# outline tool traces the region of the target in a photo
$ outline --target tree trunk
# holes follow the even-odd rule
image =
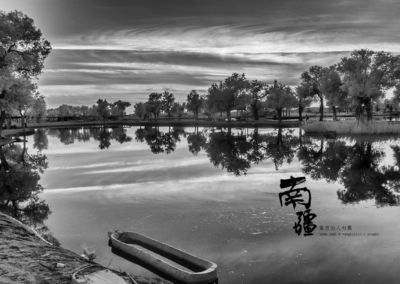
[[[337,120],[337,114],[336,107],[334,106],[332,106],[333,116],[333,120],[337,121],[335,120]]]
[[[323,121],[324,115],[324,110],[323,99],[322,94],[320,97],[319,95],[320,101],[320,119],[318,120]]]
[[[24,129],[24,124],[25,126],[24,119],[24,115],[23,115],[21,110],[20,109],[19,113],[21,117],[21,128]]]
[[[365,107],[367,116],[367,120],[370,121],[372,120],[372,106],[371,99],[368,99],[366,103],[365,102]]]
[[[21,160],[24,167],[26,166],[26,163],[25,158],[27,150],[26,147],[26,137],[24,132],[23,141],[24,141],[23,144],[23,150],[21,156]]]
[[[5,171],[9,170],[9,168],[10,168],[3,151],[3,149],[4,148],[0,147],[0,162],[1,162],[0,166],[0,170],[3,169]]]
[[[282,121],[282,109],[277,109],[278,118],[279,122],[280,125]]]
[[[230,122],[231,120],[231,111],[229,110],[226,111],[228,121]]]
[[[302,112],[303,112],[303,108],[300,104],[299,106],[299,110],[298,108],[299,116],[299,121],[303,121]]]
[[[251,105],[253,114],[254,120],[259,120],[258,108],[257,107],[257,102],[256,102]]]
[[[0,138],[2,135],[3,125],[5,121],[5,115],[6,117],[5,112],[3,109],[0,113]]]

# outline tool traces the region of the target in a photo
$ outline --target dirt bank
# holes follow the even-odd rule
[[[90,264],[87,260],[71,251],[58,247],[52,245],[43,240],[28,228],[4,214],[0,213],[0,284],[21,283],[27,284],[34,283],[44,284],[48,283],[67,284],[71,283],[71,275],[80,267]],[[158,279],[143,279],[139,277],[133,277],[139,283],[166,283]],[[62,264],[63,267],[56,268],[57,263]]]

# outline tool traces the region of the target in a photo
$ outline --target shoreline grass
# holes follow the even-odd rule
[[[316,133],[349,134],[358,135],[369,134],[373,135],[386,134],[400,134],[400,122],[394,121],[379,121],[375,120],[369,121],[345,120],[339,121],[310,121],[302,124],[301,126],[303,130],[307,133]]]

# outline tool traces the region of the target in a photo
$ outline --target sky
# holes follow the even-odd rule
[[[210,85],[229,76],[234,72],[245,73],[248,78],[263,80],[269,83],[276,79],[292,86],[298,84],[301,72],[314,65],[328,66],[335,63],[355,49],[364,48],[400,53],[400,0],[337,0],[333,1],[311,0],[167,0],[0,0],[0,11],[20,10],[34,19],[35,25],[41,29],[45,38],[51,42],[53,49],[46,61],[44,69],[39,81],[39,90],[46,98],[50,108],[64,103],[74,105],[93,105],[100,97],[112,101],[122,99],[133,103],[146,100],[150,93],[167,90],[174,93],[178,101],[184,101],[192,88],[204,94]]]

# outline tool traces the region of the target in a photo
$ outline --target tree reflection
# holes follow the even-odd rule
[[[135,133],[136,137],[136,141],[145,142],[149,145],[151,152],[155,154],[164,153],[169,154],[173,152],[176,148],[176,143],[180,141],[180,136],[185,133],[183,128],[179,127],[169,127],[167,132],[162,131],[157,127],[146,127],[137,129]]]
[[[381,166],[381,162],[385,156],[384,152],[375,148],[371,142],[361,140],[354,142],[347,142],[343,140],[335,141],[325,141],[324,137],[318,140],[312,139],[305,142],[298,152],[298,157],[302,165],[303,172],[310,175],[314,179],[324,179],[330,182],[338,181],[343,184],[344,189],[337,191],[338,197],[343,203],[355,203],[368,200],[374,200],[378,206],[391,205],[399,205],[399,196],[395,194],[399,192],[400,173],[398,165],[390,166]],[[395,160],[399,161],[400,155],[398,146],[392,146]]]
[[[48,134],[57,137],[62,143],[66,145],[75,143],[75,141],[82,142],[90,141],[91,138],[99,142],[99,148],[103,150],[103,149],[107,149],[111,146],[111,142],[114,140],[121,144],[132,141],[132,137],[128,136],[126,133],[126,129],[121,126],[116,127],[108,128],[107,127],[91,128],[71,128],[49,129]]]
[[[34,141],[34,143],[33,147],[40,151],[44,150],[48,148],[48,140],[47,135],[45,130],[41,128],[40,128],[36,130],[33,137]]]
[[[250,140],[249,142],[251,146],[247,154],[247,158],[252,162],[257,164],[265,159],[265,148],[262,143],[265,143],[265,136],[260,135],[259,132],[258,128],[255,128],[251,136],[250,135]]]
[[[29,154],[25,142],[23,142],[23,146],[15,144],[16,143],[0,147],[0,210],[16,218],[27,225],[32,227],[38,231],[46,238],[56,244],[60,244],[50,233],[48,229],[43,223],[48,217],[51,212],[49,206],[42,200],[40,200],[39,195],[44,189],[40,184],[40,175],[48,167],[47,157],[40,152],[33,154]],[[38,145],[44,145],[41,141]],[[38,134],[36,138],[43,134]]]
[[[201,131],[199,132],[198,128],[196,126],[195,131],[196,132],[188,134],[187,139],[188,146],[189,150],[193,155],[197,155],[203,148],[204,151],[206,143],[207,140],[205,135],[206,134]]]
[[[211,163],[217,167],[219,166],[236,175],[246,174],[250,166],[250,162],[247,155],[251,148],[251,144],[247,141],[246,136],[241,134],[237,135],[232,134],[230,127],[226,132],[222,130],[218,132],[211,132],[209,136],[209,140],[206,145],[205,148],[206,151]]]
[[[340,176],[345,188],[345,190],[338,191],[338,197],[345,203],[350,203],[362,201],[364,200],[375,199],[377,205],[381,206],[386,205],[396,205],[399,203],[399,199],[398,195],[394,193],[392,189],[389,185],[391,181],[395,181],[399,180],[400,176],[398,169],[396,170],[392,167],[388,168],[384,167],[379,167],[379,163],[385,154],[383,152],[373,148],[370,142],[360,142],[351,147],[347,161]]]
[[[266,136],[266,145],[265,149],[266,153],[266,157],[270,158],[273,162],[277,171],[283,164],[285,161],[288,165],[292,162],[297,149],[297,145],[299,144],[299,139],[293,135],[294,130],[290,129],[282,130],[282,128],[278,128],[277,133],[271,133]]]
[[[148,145],[152,153],[157,154],[164,153],[169,154],[175,151],[178,142],[185,136],[188,146],[188,150],[194,155],[204,151],[213,165],[236,175],[242,175],[247,174],[252,165],[268,161],[272,161],[277,171],[294,160],[296,153],[304,173],[317,180],[324,179],[329,182],[340,182],[343,186],[343,190],[338,191],[338,198],[345,203],[353,203],[366,200],[375,200],[378,206],[399,204],[397,194],[400,190],[400,146],[392,146],[395,164],[391,166],[381,166],[385,153],[378,150],[374,143],[357,139],[346,138],[334,140],[323,137],[317,138],[302,134],[300,129],[298,137],[293,129],[241,129],[237,130],[229,129],[219,130],[214,128],[188,131],[179,127],[151,127],[147,126],[136,129],[135,140]],[[87,129],[68,129],[48,130],[49,134],[56,135],[62,143],[74,143],[75,140],[86,141],[92,137],[99,142],[99,149],[108,149],[113,141],[124,143],[129,142],[133,139],[127,135],[124,127]],[[27,161],[38,170],[43,167],[40,156],[27,156],[23,153],[15,154],[10,147],[8,154],[15,159],[19,158],[22,162]],[[34,139],[37,150],[45,149],[47,145],[44,132],[36,132]],[[4,169],[8,167],[7,163],[1,162],[0,169]]]

